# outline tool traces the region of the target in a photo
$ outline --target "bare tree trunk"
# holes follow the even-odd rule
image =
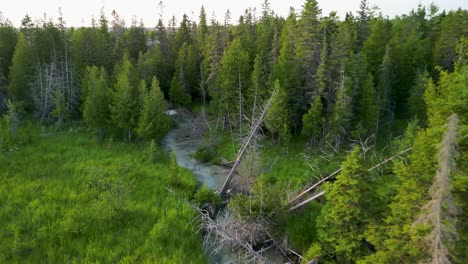
[[[276,92],[277,91],[274,91],[271,96],[262,112],[262,113],[259,119],[255,125],[253,126],[247,139],[240,150],[235,162],[226,179],[220,191],[220,195],[224,195],[237,167],[238,167],[246,150],[255,134],[262,123],[267,111],[269,108],[272,102],[273,97]]]
[[[421,224],[427,225],[428,224],[432,225],[432,232],[425,238],[428,245],[428,254],[432,257],[427,263],[440,264],[447,264],[451,263],[449,249],[446,244],[454,244],[458,237],[456,227],[455,218],[459,212],[451,192],[451,179],[453,171],[456,170],[455,156],[458,155],[457,150],[457,136],[459,117],[454,113],[449,119],[448,126],[445,132],[438,154],[438,169],[434,179],[433,184],[430,189],[431,199],[422,209],[424,212],[414,224],[414,226]]]
[[[290,206],[294,203],[296,202],[306,194],[316,188],[327,180],[339,174],[342,170],[342,168],[340,168],[328,176],[324,177],[316,183],[311,186],[289,201],[285,206],[286,207]],[[374,166],[367,170],[369,172],[393,160],[397,157],[402,155],[410,151],[413,148],[409,148],[407,149],[402,151],[393,156],[386,159],[380,163]],[[294,206],[289,210],[292,211],[303,206],[320,197],[325,193],[323,192],[320,193],[310,198],[305,201],[300,203],[299,205]]]

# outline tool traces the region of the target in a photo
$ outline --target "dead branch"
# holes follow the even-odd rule
[[[208,213],[194,205],[183,197],[178,197],[181,199],[197,212],[202,219],[205,231],[208,233],[205,237],[205,244],[209,244],[208,238],[213,235],[218,243],[218,245],[212,248],[219,251],[225,244],[230,244],[245,251],[259,261],[266,264],[266,260],[259,252],[255,251],[250,243],[243,241],[247,238],[243,237],[238,237],[240,233],[238,229],[241,225],[231,220],[231,216],[227,214],[223,217],[218,217],[216,221],[210,218]],[[254,228],[258,233],[261,228],[265,228],[262,222],[258,222],[253,224],[256,224]],[[166,191],[167,190],[175,195],[174,191],[166,187]],[[235,230],[235,233],[231,232],[231,230]],[[250,230],[246,232],[252,232]],[[230,226],[235,225],[237,226]]]
[[[328,176],[322,178],[322,179],[310,187],[288,202],[285,206],[286,207],[287,207],[298,201],[303,196],[311,191],[316,188],[324,182],[340,173],[342,170],[342,168],[340,168]],[[410,151],[413,148],[409,148],[400,152],[393,156],[388,158],[380,163],[374,166],[367,170],[369,172],[380,167],[393,160],[397,157],[402,155]],[[297,205],[292,207],[289,211],[293,211],[298,208],[309,203],[314,200],[320,197],[325,193],[323,192],[320,193],[304,201]]]
[[[220,195],[224,195],[235,171],[236,169],[239,165],[242,160],[242,158],[250,143],[262,123],[265,116],[272,102],[275,92],[273,92],[270,98],[266,104],[262,112],[260,117],[252,128],[247,139],[240,150],[235,162],[228,175],[220,191]]]
[[[449,256],[449,248],[459,239],[456,230],[455,218],[459,211],[456,205],[451,192],[451,174],[456,168],[455,158],[457,154],[457,134],[459,118],[455,113],[449,119],[447,130],[446,129],[438,155],[438,168],[433,184],[430,189],[431,199],[422,209],[424,212],[412,226],[416,226],[419,224],[431,224],[433,228],[430,234],[426,237],[426,241],[431,259],[427,262],[437,264],[445,264],[451,263]],[[446,244],[450,244],[448,248]]]

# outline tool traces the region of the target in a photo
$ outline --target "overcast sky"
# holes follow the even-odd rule
[[[109,20],[111,11],[116,10],[118,14],[126,20],[128,25],[134,16],[144,21],[146,28],[155,26],[160,12],[158,6],[159,0],[0,0],[0,12],[17,27],[26,13],[35,18],[42,18],[44,13],[49,17],[57,17],[59,7],[61,7],[68,26],[75,26],[90,25],[92,16],[98,17],[102,6],[103,6]],[[204,5],[209,19],[214,11],[218,20],[222,21],[227,8],[232,12],[232,21],[236,21],[246,8],[251,7],[261,10],[262,0],[165,0],[163,12],[165,22],[174,14],[179,22],[184,13],[198,20],[198,16],[201,6]],[[379,6],[383,15],[392,17],[396,15],[406,14],[421,3],[427,6],[433,1],[442,10],[456,9],[460,7],[468,9],[468,0],[368,0],[371,6],[375,5]],[[359,7],[360,0],[317,0],[324,14],[337,10],[339,16],[343,18],[346,11],[356,11]],[[278,15],[288,16],[290,5],[299,11],[305,0],[270,0],[271,7]]]

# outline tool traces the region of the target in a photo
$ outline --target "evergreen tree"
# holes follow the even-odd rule
[[[172,123],[170,118],[165,112],[167,109],[167,105],[164,99],[164,96],[159,86],[159,83],[155,76],[153,77],[150,91],[144,98],[142,113],[139,120],[138,127],[137,131],[139,135],[147,139],[151,139],[155,140],[160,139],[168,132],[171,127]]]
[[[33,50],[30,42],[21,31],[18,36],[18,40],[12,60],[12,64],[10,69],[9,80],[8,93],[11,98],[16,101],[21,102],[28,108],[32,105],[32,100],[30,86],[31,78],[34,73],[33,64]]]
[[[301,74],[303,77],[301,84],[304,88],[306,93],[311,94],[316,87],[314,75],[315,76],[320,60],[321,42],[323,38],[320,33],[320,22],[319,18],[321,14],[321,9],[319,9],[318,4],[316,0],[307,0],[304,5],[297,27],[297,44],[296,55],[298,63],[301,68]]]
[[[115,126],[125,131],[129,140],[132,138],[132,133],[136,127],[139,115],[139,107],[138,102],[140,97],[138,93],[138,89],[135,80],[135,75],[133,66],[129,60],[125,56],[118,74],[112,95],[112,102],[110,107],[111,117]]]
[[[310,108],[307,113],[303,116],[302,121],[303,126],[302,129],[302,134],[310,139],[311,142],[314,143],[320,140],[322,136],[323,120],[323,114],[322,116],[323,106],[322,101],[320,97],[316,97],[312,103],[310,104]]]
[[[336,256],[336,260],[341,263],[348,263],[356,260],[364,254],[362,246],[362,241],[366,223],[364,212],[365,209],[363,201],[367,189],[366,185],[369,180],[368,175],[363,168],[363,163],[362,154],[359,148],[355,147],[347,157],[342,166],[343,169],[337,177],[334,183],[327,183],[325,186],[326,197],[329,202],[323,207],[320,215],[317,220],[317,230],[319,238],[325,250],[331,254]]]
[[[295,59],[295,37],[296,17],[293,11],[286,21],[285,25],[283,27],[280,39],[280,50],[278,59],[274,69],[274,78],[279,81],[279,85],[285,90],[286,96],[286,101],[284,107],[289,109],[296,124],[298,124],[297,109],[299,109],[299,105],[300,99],[298,85],[298,71]]]
[[[226,118],[234,127],[239,127],[241,123],[244,110],[246,93],[249,88],[249,76],[250,70],[248,53],[245,51],[239,38],[236,38],[226,50],[222,59],[217,82],[221,90],[212,95],[220,117]]]
[[[287,103],[287,94],[284,88],[281,87],[278,80],[274,84],[274,93],[272,102],[270,107],[267,112],[265,119],[265,125],[270,132],[274,134],[278,134],[282,137],[287,136],[282,132],[288,132],[284,130],[285,125],[288,129],[291,125],[291,120],[290,116],[291,116],[289,109],[285,106]]]
[[[83,83],[90,85],[88,88],[88,92],[84,101],[83,113],[83,117],[88,126],[92,128],[96,131],[99,140],[103,139],[106,127],[111,124],[109,123],[110,116],[110,109],[111,97],[103,67],[99,69],[95,66],[87,69],[88,72],[92,72],[96,74],[89,74],[84,78]]]
[[[182,86],[180,80],[181,79],[183,75],[183,71],[179,70],[180,71],[177,71],[172,80],[171,85],[169,92],[169,97],[172,103],[176,106],[187,106],[191,103],[191,99],[190,95],[187,95],[184,88]]]

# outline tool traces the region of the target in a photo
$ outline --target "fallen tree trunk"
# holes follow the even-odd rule
[[[338,170],[327,176],[323,178],[312,186],[308,188],[297,196],[292,199],[287,203],[285,207],[287,207],[291,205],[297,201],[306,194],[314,189],[327,180],[335,176],[341,172],[342,168],[339,168]],[[372,171],[389,162],[393,160],[397,157],[406,153],[410,151],[413,148],[409,148],[400,152],[393,156],[388,158],[376,165],[367,170],[368,172]],[[304,201],[297,205],[290,208],[289,211],[293,211],[296,209],[301,207],[322,196],[325,192],[322,192]]]
[[[246,150],[250,143],[250,142],[259,128],[262,123],[269,108],[272,102],[273,97],[275,93],[274,91],[264,108],[259,119],[257,121],[253,128],[251,130],[247,139],[240,150],[238,155],[233,166],[232,167],[224,183],[220,190],[220,195],[224,195],[237,167],[238,167]]]

